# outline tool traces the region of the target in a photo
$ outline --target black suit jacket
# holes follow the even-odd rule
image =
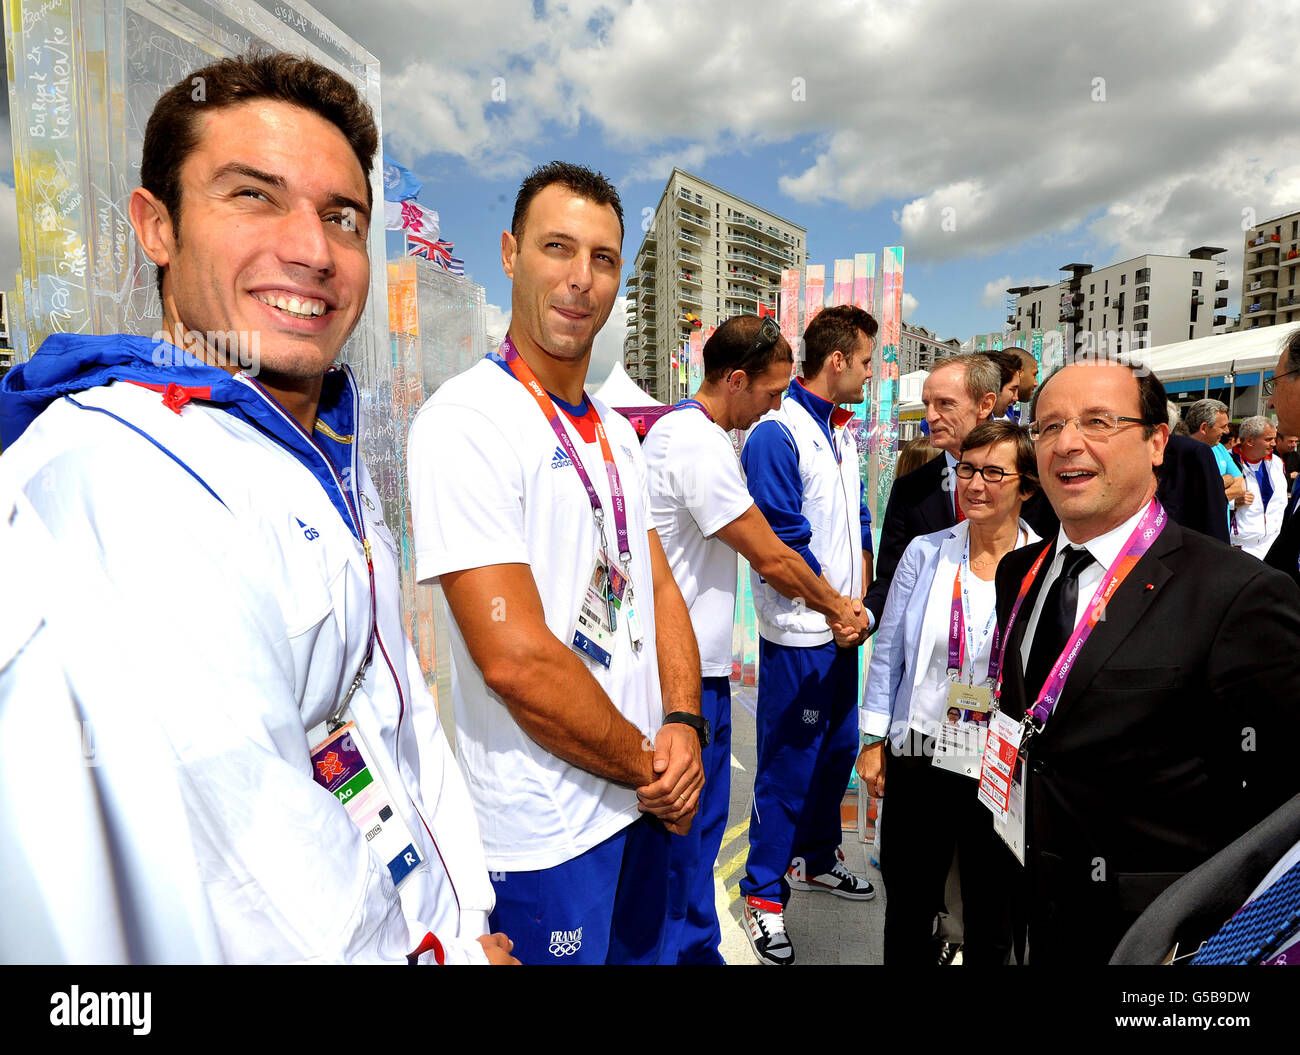
[[[1177,435],[1170,435],[1159,477],[1157,496],[1172,519],[1182,526],[1208,535],[1230,545],[1227,501],[1223,484],[1214,456],[1207,445],[1189,437]]]
[[[1179,959],[1197,950],[1201,943],[1213,935],[1242,906],[1271,870],[1300,840],[1300,794],[1296,795],[1249,831],[1167,889],[1132,926],[1110,960],[1112,964],[1161,964],[1177,944]]]
[[[1078,657],[1045,730],[1028,744],[1026,773],[1030,956],[1035,963],[1106,962],[1129,926],[1162,890],[1272,811],[1300,787],[1290,744],[1300,712],[1300,589],[1257,560],[1170,521],[1116,592]],[[1017,720],[1027,708],[1020,645],[1051,556],[1020,609],[1008,643],[1001,708]],[[1016,593],[1035,556],[1056,539],[1007,554],[996,574],[999,619],[1004,628]]]
[[[942,454],[895,481],[891,489],[881,530],[879,549],[875,557],[872,583],[866,595],[866,606],[871,612],[878,627],[895,571],[908,544],[918,536],[952,526],[956,523],[953,484],[948,479],[946,458]],[[1049,537],[1058,531],[1059,521],[1040,491],[1022,505],[1021,517],[1042,537]]]

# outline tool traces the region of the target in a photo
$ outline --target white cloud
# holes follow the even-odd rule
[[[764,144],[798,141],[771,176],[785,194],[805,203],[832,202],[859,209],[896,201],[899,233],[911,261],[928,263],[991,253],[1069,234],[1083,259],[1102,264],[1151,248],[1177,253],[1206,242],[1240,250],[1240,209],[1252,205],[1262,217],[1300,203],[1300,138],[1287,122],[1300,8],[1253,0],[1227,5],[1125,0],[1062,8],[1029,0],[1005,0],[997,18],[958,0],[898,5],[879,0],[849,0],[808,8],[773,0],[752,0],[741,15],[729,0],[548,0],[533,13],[515,0],[482,0],[431,19],[415,0],[366,5],[320,0],[323,9],[383,60],[385,127],[396,142],[421,154],[450,151],[490,176],[524,170],[559,132],[589,126],[610,149],[630,155],[630,179],[661,180],[674,163],[696,166]]]
[[[918,302],[915,296],[905,291],[901,296],[901,308],[903,321],[911,322],[915,320],[915,316],[918,306]]]
[[[494,304],[488,303],[485,309],[485,325],[486,333],[491,337],[503,340],[508,330],[512,311],[500,307]]]
[[[1036,276],[1032,278],[1015,278],[1010,274],[1006,274],[1001,277],[986,283],[983,289],[979,302],[981,307],[988,308],[1000,307],[1005,303],[1008,289],[1021,286],[1052,285],[1061,280],[1060,278],[1048,279]]]

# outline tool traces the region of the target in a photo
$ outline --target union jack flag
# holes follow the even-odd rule
[[[451,255],[454,244],[443,240],[434,241],[407,231],[408,255],[419,256],[431,261],[453,274],[464,276],[464,261]]]

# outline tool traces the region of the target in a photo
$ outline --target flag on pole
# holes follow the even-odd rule
[[[423,185],[409,170],[393,161],[385,152],[383,156],[382,181],[385,201],[399,202],[417,197]]]
[[[452,274],[464,276],[464,261],[451,255],[454,244],[443,240],[434,241],[407,231],[406,237],[408,244],[408,255],[424,257]]]
[[[758,317],[761,319],[768,316],[775,317],[776,313],[764,303],[760,302],[758,305]]]
[[[385,226],[388,230],[413,232],[435,242],[440,237],[440,218],[436,211],[423,207],[413,200],[408,199],[400,202],[384,201]]]

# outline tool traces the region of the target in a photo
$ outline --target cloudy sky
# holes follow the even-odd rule
[[[1104,0],[1069,5],[1003,0],[995,6],[945,0],[824,0],[805,9],[782,0],[613,0],[462,0],[454,5],[438,0],[320,0],[319,9],[382,61],[384,147],[425,183],[419,201],[441,212],[442,228],[504,322],[510,290],[499,268],[499,243],[520,177],[535,165],[558,157],[599,167],[619,186],[629,223],[624,255],[636,253],[643,209],[653,209],[674,163],[808,228],[811,262],[823,264],[895,243],[905,245],[908,320],[957,338],[1002,329],[1005,286],[1058,280],[1060,265],[1076,261],[1103,265],[1145,252],[1181,254],[1203,243],[1227,247],[1235,314],[1244,225],[1300,207],[1300,97],[1296,89],[1300,7],[1286,3]],[[601,338],[602,374],[621,349],[621,304]],[[7,252],[14,226],[12,189],[0,188],[0,251]]]

